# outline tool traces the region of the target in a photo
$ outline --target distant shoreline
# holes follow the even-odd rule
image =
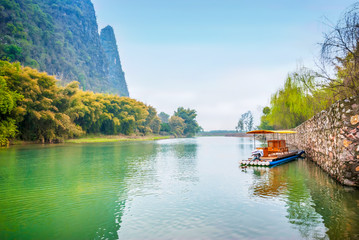
[[[228,131],[211,131],[209,132],[202,132],[197,134],[196,136],[202,137],[203,136],[218,136],[235,137],[252,137],[252,136],[245,133],[232,132]]]

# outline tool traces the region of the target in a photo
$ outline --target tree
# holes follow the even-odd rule
[[[268,115],[270,114],[270,110],[272,110],[267,106],[265,107],[264,107],[262,111],[261,122],[259,126],[258,127],[259,129],[264,130],[271,130],[275,129],[269,124]]]
[[[182,107],[180,107],[175,111],[174,116],[176,116],[181,118],[184,120],[185,126],[183,134],[187,137],[192,137],[201,130],[201,128],[198,124],[196,120],[196,118],[197,114],[195,110],[191,109],[185,109]]]
[[[238,122],[236,127],[235,128],[237,132],[243,132],[244,128],[244,123],[242,118],[240,118]]]
[[[23,67],[18,63],[10,63],[6,61],[0,61],[0,145],[7,145],[10,138],[14,138],[17,132],[20,139],[34,141],[49,142],[62,141],[66,138],[79,136],[85,133],[119,134],[120,133],[128,135],[132,133],[139,133],[143,134],[152,133],[159,134],[160,126],[160,121],[156,109],[143,103],[131,98],[99,93],[87,92],[80,90],[78,82],[73,82],[64,87],[60,87],[55,84],[57,80],[53,77],[28,67]]]
[[[162,123],[168,123],[169,119],[170,116],[167,114],[163,112],[162,112],[158,115]]]
[[[149,113],[147,117],[145,122],[145,126],[149,126],[148,127],[150,131],[146,132],[148,133],[152,132],[150,133],[158,134],[160,130],[161,125],[161,121],[159,117],[157,116],[157,112],[155,108],[151,106],[148,106],[147,109],[148,113]]]
[[[329,89],[316,86],[314,76],[311,72],[304,68],[301,68],[296,71],[288,75],[283,88],[280,88],[276,93],[271,96],[270,109],[264,109],[269,113],[262,116],[261,126],[264,127],[268,126],[268,127],[276,129],[284,129],[293,128],[297,126],[313,116],[317,113],[326,108],[333,102],[335,98],[331,97],[330,91]]]
[[[171,133],[176,137],[179,137],[183,135],[184,134],[185,126],[186,128],[185,120],[180,117],[176,116],[172,116],[169,120],[169,125],[171,129]]]
[[[165,135],[170,134],[171,130],[171,128],[169,124],[170,123],[161,123],[160,130],[160,134]]]
[[[242,114],[238,122],[236,127],[236,131],[242,132],[245,131],[251,131],[253,128],[253,117],[251,111],[245,112],[247,113]]]
[[[355,95],[355,96],[359,95],[359,51],[358,47],[359,39],[359,3],[354,3],[344,14],[341,18],[328,34],[324,34],[324,41],[321,45],[321,56],[322,64],[321,71],[318,75],[323,81],[322,86],[328,88],[341,98]],[[331,67],[333,67],[336,73],[334,77],[326,68],[327,63]]]
[[[247,131],[249,131],[253,130],[253,125],[254,121],[253,116],[250,110],[248,113],[247,121],[245,123],[247,127]]]
[[[60,99],[64,97],[60,87],[56,87],[56,79],[52,76],[50,76],[45,73],[41,73],[34,69],[27,67],[23,67],[18,63],[11,63],[4,61],[0,61],[0,74],[6,81],[7,87],[14,92],[19,93],[23,96],[22,101],[18,101],[18,106],[14,109],[13,118],[16,122],[17,127],[21,134],[20,137],[25,140],[38,140],[45,142],[61,141],[67,137],[78,136],[82,134],[81,128],[72,122],[69,116],[59,110],[61,103]]]
[[[22,95],[14,91],[12,91],[8,88],[6,80],[0,76],[0,146],[7,146],[9,143],[9,138],[14,138],[18,130],[17,129],[15,117],[15,109],[17,108],[17,104],[23,97]]]

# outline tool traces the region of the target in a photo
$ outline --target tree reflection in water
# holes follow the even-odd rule
[[[289,222],[300,232],[303,238],[310,239],[346,239],[359,237],[359,230],[356,225],[359,221],[359,212],[358,208],[359,200],[359,192],[351,188],[346,188],[340,185],[330,178],[318,167],[313,163],[307,160],[299,160],[287,164],[272,168],[253,168],[253,176],[254,182],[250,189],[252,195],[256,197],[267,198],[274,198],[283,200],[286,204]],[[317,179],[316,183],[308,179]]]
[[[336,182],[312,162],[308,161],[306,164],[302,164],[303,172],[307,173],[308,178],[315,179],[319,179],[316,182],[306,181],[306,185],[310,192],[314,205],[315,211],[319,213],[323,218],[325,226],[328,228],[327,234],[330,239],[359,239],[359,230],[358,226],[359,220],[359,193],[358,189],[351,188],[342,186]]]
[[[177,178],[182,181],[191,182],[198,182],[199,180],[197,172],[197,145],[194,141],[194,143],[184,144],[177,144],[173,146],[173,151],[177,161]]]
[[[125,209],[135,195],[143,195],[147,189],[143,186],[157,181],[156,174],[155,160],[160,146],[152,142],[148,143],[132,143],[117,145],[115,144],[108,148],[104,149],[102,156],[111,155],[106,158],[112,161],[111,165],[107,164],[103,172],[109,176],[109,180],[113,181],[116,179],[115,183],[112,181],[113,189],[113,206],[105,206],[104,208],[108,210],[106,216],[103,220],[103,226],[99,226],[96,235],[95,239],[118,239],[118,232],[121,227],[122,219]],[[109,223],[109,219],[113,219],[111,226]],[[151,191],[155,191],[157,189],[152,188]]]

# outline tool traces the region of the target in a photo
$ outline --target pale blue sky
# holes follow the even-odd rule
[[[335,23],[346,8],[355,2],[347,0],[263,0],[257,1],[251,0],[93,0],[100,28],[110,25],[114,28],[121,59],[131,97],[135,98],[155,107],[159,112],[163,111],[171,115],[178,106],[197,109],[199,123],[205,130],[224,129],[230,130],[234,128],[241,114],[249,110],[254,112],[258,124],[260,107],[268,105],[271,95],[283,84],[288,73],[296,69],[297,64],[314,67],[320,48],[318,44],[323,38],[323,33],[328,31],[326,18]]]

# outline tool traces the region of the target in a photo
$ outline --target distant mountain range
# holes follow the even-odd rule
[[[72,81],[78,81],[84,90],[117,94],[121,96],[129,96],[126,80],[123,72],[113,29],[109,26],[101,30],[101,35],[99,34],[94,7],[90,0],[0,0],[0,60],[19,61],[25,66],[29,66],[56,76],[60,80],[60,84],[64,85]]]

